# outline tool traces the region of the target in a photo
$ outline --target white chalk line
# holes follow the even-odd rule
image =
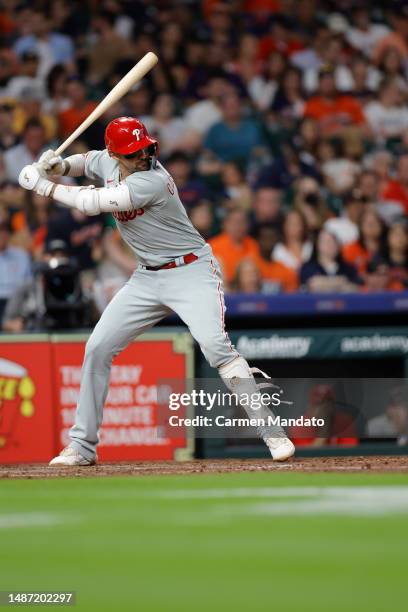
[[[76,518],[72,516],[67,517],[59,514],[42,512],[26,512],[22,513],[16,513],[0,514],[0,529],[26,528],[43,527],[51,527],[74,522],[78,522]]]
[[[251,501],[251,503],[237,504],[214,504],[202,511],[192,512],[194,524],[201,520],[207,523],[217,518],[221,520],[228,516],[229,519],[250,516],[303,516],[310,515],[369,516],[381,516],[393,514],[408,514],[408,486],[363,486],[361,487],[290,487],[234,488],[194,490],[184,490],[149,492],[148,497],[175,501],[180,500],[199,500],[203,501],[239,499]],[[187,520],[186,513],[183,513],[183,520]]]

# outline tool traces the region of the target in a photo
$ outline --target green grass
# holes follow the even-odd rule
[[[389,494],[408,496],[408,477],[399,475],[245,473],[217,475],[120,478],[0,481],[0,590],[76,590],[77,606],[68,609],[92,611],[245,611],[358,611],[407,610],[406,574],[408,523],[408,504],[396,512],[384,510],[382,503],[392,498],[382,488],[379,496],[374,489],[360,510],[349,503],[350,487],[392,487]],[[302,508],[310,501],[321,510],[325,508],[324,491],[273,494],[274,487],[346,487],[344,496],[337,492],[331,507],[320,514],[305,514]],[[6,526],[13,516],[21,519],[25,526]],[[379,514],[365,515],[376,503]]]

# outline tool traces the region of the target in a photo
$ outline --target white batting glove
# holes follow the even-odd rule
[[[63,175],[66,169],[66,165],[64,161],[61,156],[57,156],[54,150],[48,150],[42,154],[37,163],[41,166],[46,175]]]
[[[37,194],[45,196],[49,196],[54,185],[54,183],[46,179],[42,176],[37,164],[25,166],[22,170],[19,175],[19,183],[22,188],[29,190],[34,190]]]

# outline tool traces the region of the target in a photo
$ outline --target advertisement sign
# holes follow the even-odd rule
[[[79,391],[82,364],[87,335],[28,335],[22,336],[4,335],[0,337],[0,463],[47,462],[69,442],[68,433],[74,420]],[[99,461],[164,460],[192,458],[194,446],[193,432],[186,428],[181,429],[179,437],[170,439],[158,434],[157,385],[162,378],[173,377],[183,380],[193,374],[193,350],[191,336],[185,332],[150,332],[129,345],[113,362],[109,391],[104,410],[104,423],[100,434]]]
[[[168,460],[178,458],[184,453],[185,458],[191,456],[192,444],[185,427],[179,438],[171,439],[159,435],[158,428],[157,401],[157,389],[158,381],[166,377],[185,379],[192,362],[192,346],[189,334],[183,333],[162,333],[145,334],[140,340],[131,344],[119,355],[113,361],[108,395],[105,403],[103,425],[100,432],[100,443],[98,447],[98,456],[101,461]],[[56,403],[58,452],[69,442],[68,433],[74,421],[79,391],[82,360],[84,355],[85,337],[60,336],[54,338],[53,352],[54,366],[54,385],[57,390]]]
[[[4,336],[0,345],[0,463],[39,462],[48,461],[55,451],[55,420],[53,410],[53,393],[51,377],[52,366],[51,361],[51,347],[47,336],[25,337],[17,337]]]

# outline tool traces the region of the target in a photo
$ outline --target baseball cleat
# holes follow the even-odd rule
[[[295,447],[289,438],[267,438],[264,440],[270,451],[274,461],[284,461],[294,455],[295,451]]]
[[[65,447],[61,452],[61,453],[50,461],[49,465],[58,467],[65,466],[90,466],[96,464],[97,458],[91,460],[84,457],[77,451],[70,447]]]

